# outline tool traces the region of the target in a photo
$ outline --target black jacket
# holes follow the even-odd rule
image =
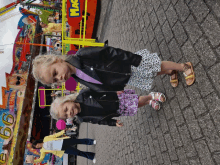
[[[91,89],[97,92],[108,91],[118,91],[123,90],[129,79],[131,75],[131,67],[132,65],[136,67],[141,63],[142,57],[136,54],[116,48],[110,47],[86,47],[88,48],[83,48],[78,51],[75,56],[71,56],[65,61],[79,69],[88,75],[103,83],[101,84],[96,84],[84,81],[73,74],[72,76],[76,81],[81,83],[85,85]]]
[[[85,89],[87,90],[82,90],[78,96],[77,97],[75,101],[76,102],[80,103],[81,109],[83,112],[83,108],[86,109],[88,109],[92,111],[92,109],[96,108],[96,110],[101,111],[109,112],[107,115],[103,116],[82,116],[79,112],[78,116],[83,119],[83,122],[90,122],[90,123],[103,125],[116,126],[116,120],[112,119],[112,117],[117,117],[120,115],[116,112],[119,108],[119,102],[118,97],[116,92],[105,92],[99,93],[89,90],[91,89]]]

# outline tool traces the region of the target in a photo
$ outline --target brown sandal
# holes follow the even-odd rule
[[[186,82],[186,83],[188,86],[192,85],[195,81],[195,75],[192,63],[190,62],[188,62],[184,64],[184,70],[183,74],[185,78]],[[185,73],[188,69],[191,69],[191,73],[188,75]],[[187,82],[188,79],[192,79],[192,81],[191,82]]]
[[[174,70],[170,73],[172,74],[168,74],[170,75],[170,80],[171,86],[175,88],[176,87],[177,87],[179,82],[178,79],[178,72],[175,70]],[[175,73],[175,79],[172,79],[171,76],[174,75]]]

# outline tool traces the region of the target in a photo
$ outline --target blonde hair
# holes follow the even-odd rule
[[[63,106],[64,103],[69,102],[74,102],[76,99],[78,95],[78,93],[76,93],[62,97],[56,98],[51,105],[50,110],[50,114],[52,118],[57,120],[59,119],[58,114],[58,109],[61,107],[59,106]]]
[[[50,55],[40,55],[36,57],[35,58],[32,62],[33,67],[32,72],[33,75],[36,80],[41,82],[41,83],[46,85],[50,85],[52,84],[48,84],[44,82],[43,78],[39,72],[39,67],[40,69],[43,65],[43,67],[47,67],[59,61],[65,61],[67,58],[67,56],[65,55],[60,56],[52,54]]]

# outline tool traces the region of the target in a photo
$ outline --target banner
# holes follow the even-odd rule
[[[74,27],[81,21],[82,17],[82,11],[85,7],[83,6],[85,5],[83,0],[67,0],[67,16],[68,22],[70,26]]]

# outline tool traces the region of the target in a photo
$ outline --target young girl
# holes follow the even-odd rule
[[[83,119],[83,122],[89,122],[95,124],[99,124],[120,127],[124,125],[118,120],[117,121],[111,118],[113,117],[126,116],[133,116],[137,113],[137,109],[147,104],[149,104],[149,100],[154,101],[150,95],[146,96],[142,96],[138,97],[138,95],[134,94],[134,90],[129,89],[122,92],[105,92],[101,93],[99,92],[95,92],[89,89],[81,90],[80,94],[75,94],[62,97],[55,99],[51,106],[50,112],[53,119],[71,119],[77,116]],[[159,109],[158,105],[156,109]]]
[[[81,83],[93,90],[97,92],[110,91],[119,91],[124,89],[125,85],[130,85],[139,88],[143,90],[149,91],[152,85],[155,76],[163,74],[167,74],[171,75],[170,81],[172,86],[175,87],[178,85],[177,71],[181,71],[184,75],[186,80],[186,85],[192,85],[195,80],[195,75],[193,69],[192,63],[188,62],[184,64],[177,63],[169,61],[161,61],[156,53],[150,54],[148,50],[146,49],[139,51],[134,54],[133,53],[116,48],[110,47],[87,47],[81,49],[73,56],[59,56],[51,55],[37,56],[33,61],[33,74],[36,80],[40,81],[45,84],[49,85],[55,83],[64,82],[72,76],[76,81]]]
[[[48,153],[52,153],[57,156],[62,157],[64,153],[69,154],[81,156],[87,158],[94,161],[92,162],[95,163],[96,161],[95,157],[95,153],[89,152],[80,151],[75,148],[76,143],[77,144],[81,144],[92,145],[96,144],[96,140],[90,139],[71,139],[70,137],[66,137],[58,138],[60,136],[64,134],[65,132],[65,130],[64,130],[60,132],[52,135],[47,136],[42,140],[33,141],[32,148],[36,149],[40,149],[41,154],[39,159],[34,160],[34,158],[32,157],[27,156],[26,161],[26,163],[33,163],[42,162],[47,152]]]

